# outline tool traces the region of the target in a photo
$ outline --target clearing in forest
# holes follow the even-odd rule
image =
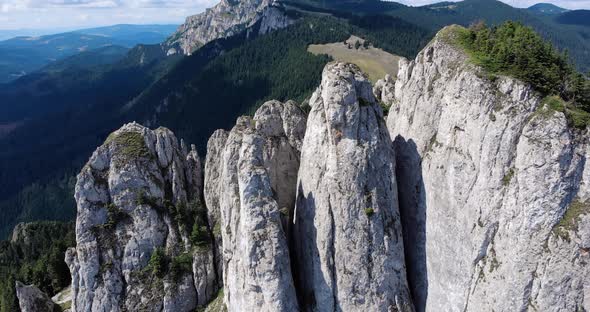
[[[356,36],[352,36],[344,42],[324,44],[313,44],[308,46],[308,51],[316,55],[325,54],[331,56],[334,60],[352,63],[360,67],[369,77],[373,83],[389,74],[393,77],[397,77],[398,68],[398,64],[400,57],[374,47],[367,41]]]

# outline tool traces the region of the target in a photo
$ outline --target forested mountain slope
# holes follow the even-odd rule
[[[201,48],[175,65],[176,59],[162,56],[165,51],[154,46],[139,47],[131,51],[125,59],[96,71],[66,70],[58,73],[24,77],[15,83],[15,87],[0,90],[0,97],[15,106],[5,105],[6,116],[15,116],[10,121],[29,117],[31,112],[48,112],[31,119],[0,141],[1,184],[9,186],[0,192],[4,237],[17,221],[35,220],[44,215],[41,211],[55,211],[54,218],[67,220],[74,213],[70,197],[60,197],[64,206],[55,207],[55,202],[37,199],[56,193],[54,187],[60,185],[65,186],[59,194],[72,194],[67,185],[56,181],[67,181],[88,156],[92,147],[122,122],[137,120],[154,125],[166,125],[203,150],[208,137],[216,128],[229,127],[238,114],[249,112],[265,100],[271,98],[304,100],[318,82],[321,69],[330,60],[323,56],[314,56],[306,51],[308,44],[341,41],[353,34],[363,36],[379,47],[398,55],[412,56],[428,41],[428,31],[393,17],[368,18],[351,16],[349,21],[333,18],[305,16],[298,12],[284,11],[288,15],[300,20],[288,28],[257,37],[250,31],[245,31],[235,36],[216,40]],[[36,140],[39,144],[27,144]]]
[[[496,0],[468,0],[452,3],[443,3],[418,7],[412,7],[390,2],[382,2],[374,0],[364,0],[344,2],[348,5],[343,5],[338,1],[292,0],[286,0],[286,2],[309,10],[315,7],[338,15],[340,11],[358,14],[387,14],[428,29],[434,33],[446,25],[456,24],[467,26],[478,21],[484,21],[489,24],[499,24],[507,20],[519,21],[533,28],[545,38],[549,40],[561,50],[567,50],[579,69],[584,72],[590,70],[590,29],[573,25],[564,25],[556,22],[549,16],[541,16],[526,9],[518,9]],[[379,8],[378,13],[373,8]]]

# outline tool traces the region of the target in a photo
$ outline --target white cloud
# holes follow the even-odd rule
[[[590,9],[590,0],[500,0],[514,7],[518,7],[522,8],[529,7],[537,3],[543,2],[544,3],[552,3],[558,6],[570,9]],[[407,5],[415,6],[419,6],[437,2],[448,1],[448,0],[400,0],[399,2],[403,3]],[[449,0],[451,1],[458,1],[456,0]]]
[[[0,0],[0,29],[35,28],[39,29],[56,28],[72,28],[87,27],[125,23],[145,24],[150,23],[182,23],[187,16],[201,12],[206,8],[213,6],[221,0]],[[538,2],[549,2],[571,9],[585,8],[590,10],[590,0],[501,0],[515,7],[527,7]],[[444,0],[399,0],[399,2],[415,6],[442,1]]]
[[[0,29],[35,28],[60,28],[65,27],[69,28],[86,27],[127,23],[143,24],[154,23],[182,23],[187,16],[196,14],[216,4],[219,0],[82,0],[0,0]]]

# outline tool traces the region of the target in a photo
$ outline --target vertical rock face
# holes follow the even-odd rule
[[[79,175],[75,191],[78,213],[76,224],[77,248],[68,250],[66,257],[72,275],[73,311],[190,311],[207,303],[217,292],[215,267],[205,209],[201,203],[202,174],[199,158],[195,151],[188,152],[183,143],[179,145],[173,134],[169,130],[161,128],[153,131],[133,123],[124,126],[109,136],[106,142],[97,149]]]
[[[586,160],[589,154],[588,133],[570,129],[563,114],[543,106],[539,98],[528,86],[511,78],[501,77],[493,81],[486,79],[480,69],[470,64],[462,50],[452,44],[454,27],[445,28],[413,61],[401,61],[388,121],[388,125],[397,153],[400,202],[406,246],[413,246],[407,253],[409,279],[418,311],[577,311],[590,309],[590,251],[590,227],[589,170]]]
[[[216,130],[210,138],[207,145],[207,150],[205,166],[204,197],[206,204],[209,224],[213,231],[215,246],[215,257],[217,265],[217,272],[219,280],[222,280],[223,263],[222,252],[221,218],[220,205],[221,180],[222,160],[223,153],[229,133],[224,130]]]
[[[49,312],[60,311],[59,309],[47,295],[43,292],[33,285],[26,286],[20,282],[17,281],[15,285],[16,293],[19,303],[19,307],[22,312]]]
[[[303,113],[293,102],[283,103],[272,101],[264,104],[257,112],[254,118],[244,117],[239,118],[236,125],[229,134],[222,154],[219,187],[221,214],[221,230],[223,242],[223,270],[225,302],[230,311],[298,311],[298,304],[292,277],[286,225],[294,205],[296,173],[299,166],[299,152],[305,128],[305,118]]]
[[[274,0],[221,0],[220,3],[200,14],[188,17],[185,23],[179,27],[176,33],[172,35],[165,44],[168,49],[168,54],[182,53],[186,55],[190,55],[198,48],[207,43],[216,39],[235,35],[261,21],[260,33],[264,33],[290,25],[293,21],[284,14],[277,6],[273,6]]]
[[[395,175],[395,155],[380,106],[376,103],[369,81],[355,65],[340,63],[331,63],[324,70],[321,85],[312,96],[310,103],[311,108],[302,153],[298,180],[294,230],[295,254],[300,299],[306,311],[414,311],[406,280],[403,242],[397,200],[397,189]]]

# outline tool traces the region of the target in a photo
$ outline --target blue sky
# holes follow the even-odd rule
[[[201,12],[206,8],[215,5],[219,0],[0,0],[0,29],[46,29],[75,28],[110,25],[121,23],[145,24],[158,23],[181,23],[186,16]],[[590,0],[542,0],[571,9],[585,8],[590,10]],[[528,0],[502,0],[510,5],[518,7],[526,7],[540,1]],[[421,5],[434,2],[438,2],[441,0],[401,0],[400,2],[410,5]]]

